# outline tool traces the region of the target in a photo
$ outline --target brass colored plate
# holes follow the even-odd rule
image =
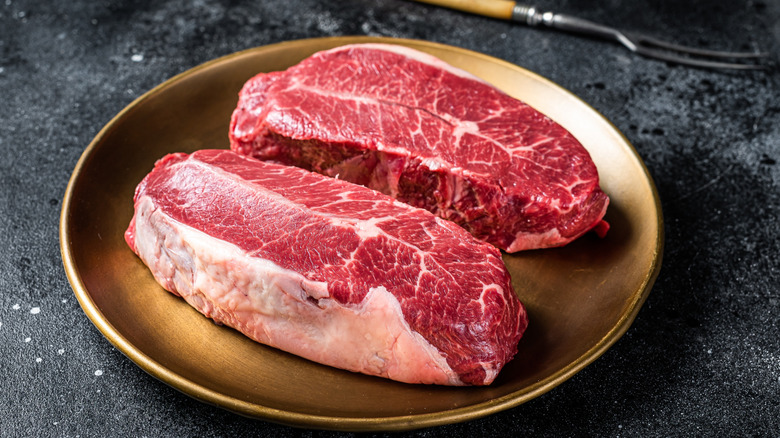
[[[663,239],[662,216],[657,192],[645,166],[625,137],[607,120],[574,95],[542,77],[507,62],[459,48],[424,41],[363,37],[337,37],[286,42],[243,51],[209,62],[170,79],[137,99],[108,123],[85,150],[72,175],[64,198],[60,227],[61,249],[67,275],[83,310],[110,342],[151,375],[195,398],[249,416],[297,426],[344,430],[403,430],[469,420],[519,405],[552,389],[600,356],[627,330],[645,300],[660,268]],[[431,54],[480,77],[542,111],[571,131],[589,150],[600,171],[602,188],[612,199],[606,217],[612,227],[604,240],[591,233],[565,247],[503,256],[517,292],[529,311],[530,326],[519,346],[519,352],[491,386],[457,388],[405,384],[329,368],[254,342],[234,330],[216,325],[155,283],[148,270],[124,243],[123,234],[133,214],[133,190],[161,156],[173,152],[190,152],[203,148],[228,148],[228,122],[242,84],[256,73],[285,69],[319,50],[357,42],[380,42],[405,45]]]

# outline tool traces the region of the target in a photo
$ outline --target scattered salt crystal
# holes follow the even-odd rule
[[[145,57],[141,54],[134,54],[133,56],[132,54],[131,60],[135,62],[141,62],[144,58]]]
[[[63,299],[61,302],[64,304],[65,303],[67,303],[67,299]]]
[[[41,310],[40,307],[34,307],[30,309],[30,313],[32,314],[36,314],[40,313]]]
[[[30,337],[26,337],[24,340],[25,343],[29,343],[31,340],[31,338]]]
[[[60,355],[64,354],[65,349],[64,351],[64,349],[59,349],[58,348],[57,353]]]
[[[95,377],[96,376],[101,376],[103,373],[103,371],[99,369],[94,372]]]
[[[708,354],[712,354],[712,349],[708,349],[707,352]]]
[[[18,304],[14,304],[12,307],[13,310],[19,310],[21,306]]]
[[[40,363],[42,362],[42,358],[38,357],[37,359],[36,357],[36,363]]]

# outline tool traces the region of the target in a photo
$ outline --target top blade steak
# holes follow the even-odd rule
[[[136,189],[135,212],[125,238],[163,287],[180,296],[206,316],[237,329],[252,339],[327,365],[406,382],[454,385],[483,385],[491,383],[504,365],[517,353],[517,345],[528,321],[497,248],[474,238],[458,226],[372,190],[294,167],[266,163],[226,150],[201,150],[190,155],[174,154],[161,159]]]
[[[370,187],[411,205],[424,208],[467,229],[471,234],[509,252],[564,245],[592,229],[603,235],[609,227],[603,219],[609,200],[600,188],[597,170],[588,152],[566,129],[531,107],[470,74],[422,52],[400,46],[383,44],[356,44],[319,52],[285,71],[258,74],[244,85],[231,121],[229,135],[232,149],[246,155],[296,166]]]

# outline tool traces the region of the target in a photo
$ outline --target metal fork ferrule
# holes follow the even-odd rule
[[[513,8],[511,20],[519,22],[523,22],[531,26],[538,26],[539,24],[543,24],[547,26],[551,26],[553,22],[555,13],[549,12],[541,12],[535,7],[530,5],[516,4]]]

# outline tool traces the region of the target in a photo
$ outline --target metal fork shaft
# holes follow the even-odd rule
[[[599,37],[618,41],[625,45],[632,51],[636,50],[636,45],[632,42],[628,40],[617,30],[591,21],[567,15],[550,12],[540,12],[533,6],[520,4],[516,4],[513,9],[512,18],[513,21],[521,22],[531,26],[537,26],[541,25],[565,31]]]
[[[562,30],[606,38],[614,38],[618,32],[614,29],[586,20],[566,15],[549,12],[540,12],[533,6],[517,4],[513,9],[512,20],[524,23],[531,26],[537,26],[541,25]]]
[[[644,56],[670,62],[697,67],[735,69],[765,69],[769,67],[761,64],[750,64],[726,62],[721,60],[697,59],[691,56],[698,56],[708,58],[736,59],[741,58],[763,58],[769,55],[765,53],[726,52],[688,47],[645,36],[625,33],[613,28],[572,16],[550,12],[541,12],[535,6],[520,4],[515,4],[512,11],[511,20],[533,26],[544,26],[570,32],[603,38],[619,42],[631,51]]]

